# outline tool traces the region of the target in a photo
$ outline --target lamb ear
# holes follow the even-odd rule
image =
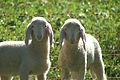
[[[85,44],[86,40],[85,31],[84,32],[82,28],[80,31],[80,37],[82,38],[83,44],[84,49],[86,50],[86,48]]]
[[[61,28],[60,33],[60,49],[61,49],[64,37],[65,37],[65,33],[64,28]]]
[[[28,27],[26,31],[26,33],[25,44],[28,45],[29,44],[30,34],[31,36],[32,27],[33,27],[31,23],[30,24],[29,22]]]
[[[52,28],[50,24],[49,23],[45,26],[47,26],[48,33],[50,38],[50,44],[53,48],[54,46],[54,36]]]

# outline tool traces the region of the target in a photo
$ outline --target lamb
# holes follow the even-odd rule
[[[51,25],[47,22],[45,18],[41,17],[34,17],[31,22],[31,24],[30,22],[26,31],[26,35],[25,42],[23,41],[9,41],[1,42],[0,45],[0,71],[1,79],[3,80],[7,80],[11,78],[13,76],[20,75],[20,80],[28,80],[28,76],[32,74],[33,75],[37,75],[37,78],[40,80],[46,80],[47,77],[46,76],[50,67],[51,63],[50,62],[49,56],[50,50],[50,45],[54,45],[53,33]],[[32,39],[29,43],[30,35]]]
[[[60,69],[60,76],[61,80],[85,80],[86,67],[87,69],[89,68],[91,72],[92,77],[93,79],[102,80],[107,80],[106,77],[104,68],[104,64],[102,58],[101,50],[100,46],[98,42],[94,37],[89,34],[85,33],[85,29],[84,28],[80,22],[79,20],[71,18],[71,19],[66,20],[64,24],[61,29],[60,34],[60,53],[58,58],[58,62]]]

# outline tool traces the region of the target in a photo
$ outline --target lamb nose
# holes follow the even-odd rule
[[[39,41],[42,37],[42,35],[39,35],[37,37]]]
[[[75,40],[73,39],[70,40],[71,44],[73,44]]]

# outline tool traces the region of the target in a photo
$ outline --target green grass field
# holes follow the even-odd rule
[[[120,77],[120,57],[112,55],[115,54],[120,54],[120,0],[89,0],[63,0],[0,0],[0,42],[4,41],[17,40],[24,40],[25,38],[25,31],[28,24],[34,16],[42,16],[46,18],[51,24],[54,32],[55,44],[54,49],[51,49],[50,57],[51,59],[52,65],[50,70],[48,74],[48,80],[55,80],[59,79],[59,71],[57,62],[59,51],[59,40],[60,28],[63,24],[66,19],[71,18],[76,18],[81,21],[85,28],[87,33],[89,33],[96,37],[100,44],[102,49],[105,66],[106,73],[108,77]],[[89,72],[88,71],[87,75],[88,80],[92,80],[88,78],[90,77]],[[111,80],[120,80],[120,78],[118,79],[108,79]],[[18,78],[14,79],[17,80]]]

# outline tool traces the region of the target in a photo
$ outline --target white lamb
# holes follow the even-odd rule
[[[26,37],[25,42],[23,41],[9,41],[1,42],[0,45],[0,71],[1,79],[3,80],[7,80],[11,78],[11,76],[20,75],[20,80],[28,80],[28,75],[37,75],[37,78],[40,80],[46,80],[46,76],[50,67],[50,61],[49,57],[50,49],[50,44],[53,45],[53,41],[54,41],[53,37],[53,33],[51,25],[47,22],[45,18],[41,17],[34,17],[31,22],[28,26],[28,27],[26,31]],[[31,43],[29,43],[30,36],[31,34],[32,39]]]
[[[59,55],[58,62],[60,69],[61,80],[85,80],[85,75],[87,67],[88,68],[90,69],[91,73],[93,79],[102,80],[107,80],[106,77],[104,68],[104,64],[102,58],[101,50],[100,46],[98,42],[94,37],[90,35],[85,33],[85,30],[81,23],[76,19],[69,19],[67,20],[66,20],[62,28],[61,27],[60,38],[60,46],[61,50]]]

